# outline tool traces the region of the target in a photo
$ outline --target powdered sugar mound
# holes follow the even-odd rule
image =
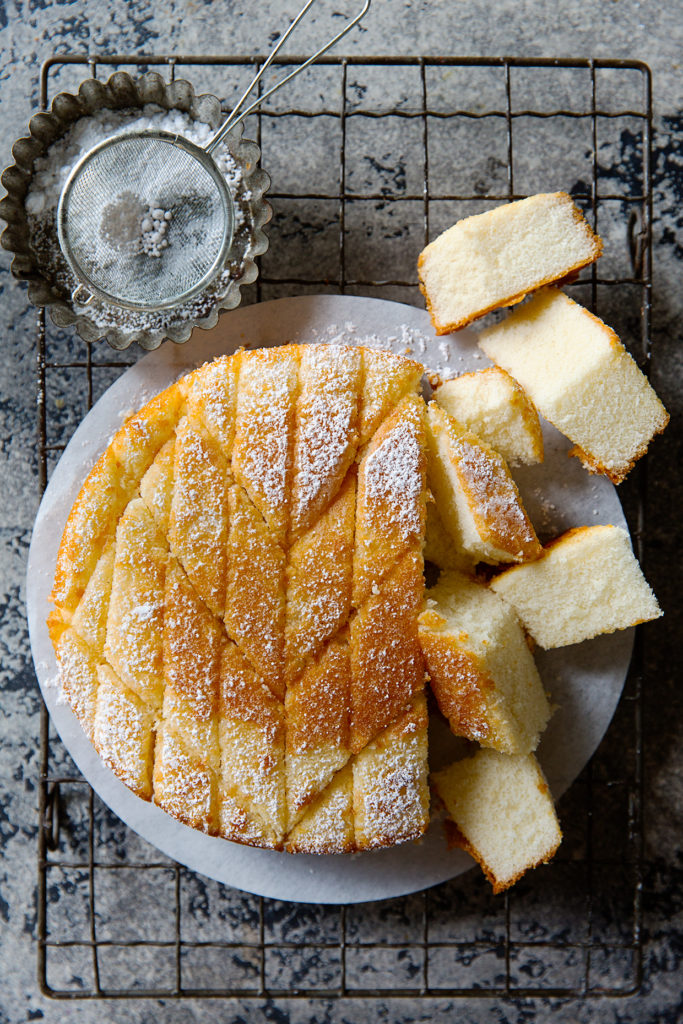
[[[167,237],[168,228],[173,216],[172,210],[164,210],[160,208],[150,207],[140,223],[140,243],[143,250],[146,254],[157,258],[161,258],[162,250],[168,247],[169,241]]]
[[[149,621],[157,614],[159,609],[157,604],[152,602],[147,602],[134,607],[130,614],[142,622]]]
[[[242,202],[234,206],[234,227],[236,231],[245,224],[245,215],[242,203],[252,200],[252,192],[245,187],[243,169],[234,159],[224,146],[215,155],[215,161],[225,178],[232,195],[241,197]]]

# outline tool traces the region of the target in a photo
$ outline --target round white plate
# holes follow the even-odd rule
[[[57,731],[81,772],[106,804],[133,830],[176,861],[229,885],[267,897],[311,903],[355,903],[397,896],[426,888],[467,870],[473,862],[461,851],[447,849],[441,820],[434,821],[423,840],[387,850],[345,856],[292,855],[250,848],[208,836],[184,826],[128,790],[99,759],[57,686],[58,669],[45,624],[58,547],[67,516],[88,472],[126,416],[183,373],[209,359],[242,346],[257,347],[288,342],[329,342],[337,339],[405,353],[447,376],[488,365],[476,347],[474,331],[466,331],[436,339],[425,311],[413,307],[377,299],[340,296],[313,296],[282,299],[241,308],[223,315],[211,332],[197,331],[183,347],[167,343],[124,373],[104,394],[77,429],[53,473],[35,522],[28,563],[27,606],[33,656],[43,696]],[[557,799],[587,763],[608,726],[621,693],[631,657],[632,629],[552,652],[538,652],[539,670],[556,709],[537,754]],[[604,523],[626,526],[615,488],[605,479],[588,475],[576,459],[567,457],[568,442],[544,423],[545,463],[514,473],[531,517],[542,539],[577,525]],[[430,729],[430,765],[437,768],[452,758],[459,745],[439,722]]]

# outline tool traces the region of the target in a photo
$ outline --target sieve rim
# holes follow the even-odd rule
[[[70,268],[81,284],[73,293],[72,300],[83,285],[95,297],[123,308],[151,312],[164,309],[170,309],[185,302],[205,289],[215,278],[223,267],[234,237],[234,208],[232,194],[228,185],[212,157],[206,150],[179,134],[161,129],[144,129],[130,132],[121,132],[93,146],[72,168],[61,192],[57,212],[57,231],[60,248]],[[217,187],[225,212],[223,240],[219,252],[209,268],[198,282],[190,288],[167,299],[153,302],[133,301],[111,293],[93,281],[74,254],[66,225],[68,217],[68,202],[75,183],[84,169],[98,152],[126,141],[138,138],[161,140],[184,150],[197,160],[210,175]]]

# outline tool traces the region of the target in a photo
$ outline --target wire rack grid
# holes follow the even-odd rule
[[[594,758],[559,806],[566,838],[556,859],[502,897],[492,897],[485,882],[471,873],[426,892],[362,907],[293,905],[251,896],[203,879],[152,850],[113,816],[84,781],[60,744],[42,707],[38,858],[38,975],[42,993],[57,999],[231,997],[246,1002],[268,998],[415,999],[552,997],[611,997],[632,994],[641,984],[642,763],[641,692],[643,653],[639,635],[632,668],[614,722]],[[243,302],[314,291],[372,295],[420,304],[414,257],[426,242],[459,217],[539,191],[568,189],[606,240],[606,256],[570,286],[580,300],[613,324],[646,372],[650,358],[652,188],[650,177],[652,110],[649,68],[628,61],[388,57],[375,59],[325,58],[287,93],[249,119],[246,135],[257,140],[274,183],[270,251],[261,261],[259,280],[245,292]],[[41,312],[37,324],[37,394],[40,488],[84,413],[112,381],[142,353],[113,353],[59,330]],[[73,88],[85,73],[96,77],[116,68],[163,69],[172,79],[182,67],[196,86],[219,94],[238,90],[265,58],[59,55],[45,62],[41,77],[42,110],[56,91]],[[640,466],[620,492],[641,558],[645,503],[645,469]]]

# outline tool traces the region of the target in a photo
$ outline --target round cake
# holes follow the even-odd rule
[[[422,553],[425,529],[425,406],[419,394],[422,365],[389,353],[356,347],[289,345],[226,355],[180,379],[125,422],[91,471],[69,516],[59,551],[49,624],[65,696],[102,759],[131,790],[193,828],[237,842],[293,852],[341,853],[392,845],[421,836],[429,821],[425,669],[417,630],[424,588]]]

